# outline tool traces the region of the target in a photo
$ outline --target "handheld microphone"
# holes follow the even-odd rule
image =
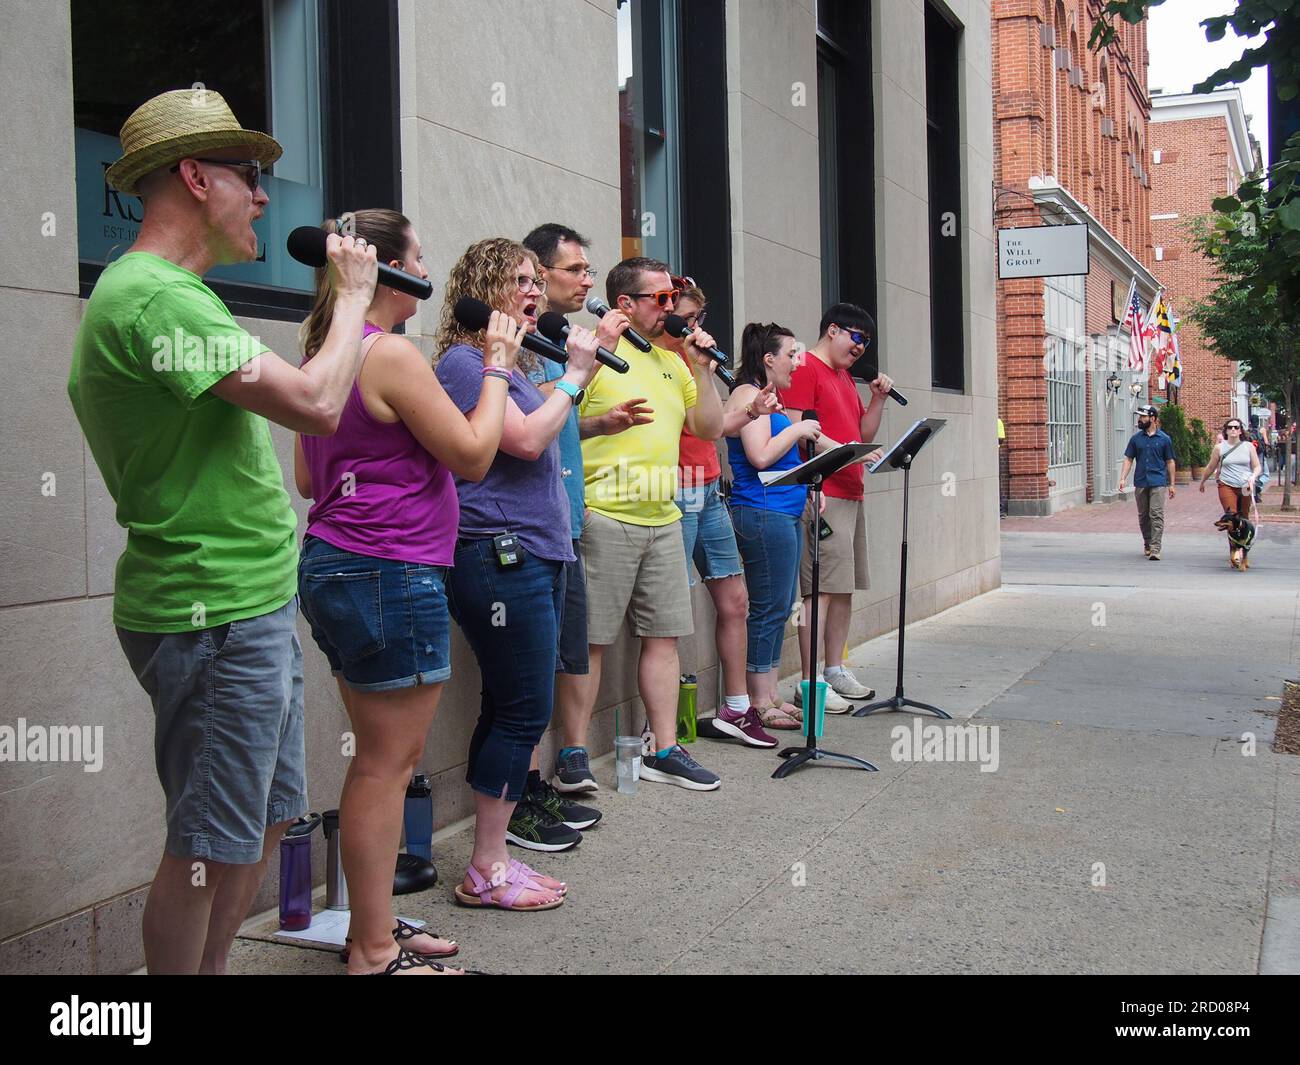
[[[815,453],[815,441],[811,440],[807,440],[801,446],[801,457],[803,461],[807,461],[814,457]],[[805,410],[800,420],[819,420],[816,410]]]
[[[591,295],[586,299],[585,310],[599,318],[603,318],[610,310],[609,306],[597,296]],[[630,327],[623,334],[634,347],[643,352],[647,353],[651,352],[651,344],[634,329]]]
[[[315,268],[321,268],[327,265],[326,245],[328,233],[316,226],[301,226],[294,229],[289,235],[286,243],[287,251],[296,261]],[[378,266],[378,282],[421,300],[429,298],[434,290],[431,282],[381,262]]]
[[[729,360],[727,356],[715,347],[708,352],[715,362],[715,373],[731,391],[735,389],[735,379],[725,367]],[[675,314],[669,314],[666,318],[664,323],[665,331],[674,337],[683,338],[690,335],[693,331],[684,318]]]
[[[489,323],[492,310],[486,303],[471,297],[461,297],[453,307],[453,315],[458,322],[468,329],[475,331],[486,329]],[[567,362],[567,354],[564,349],[544,337],[531,333],[525,333],[521,342],[522,347],[536,354],[562,364]]]
[[[879,374],[879,368],[869,366],[865,369],[862,377],[869,382],[875,379]],[[888,395],[901,405],[905,406],[908,405],[908,400],[895,390],[892,386]]]
[[[545,311],[538,320],[538,331],[547,339],[563,347],[571,327],[567,320],[557,312]],[[630,368],[627,362],[601,345],[597,350],[597,360],[619,373],[627,373]]]

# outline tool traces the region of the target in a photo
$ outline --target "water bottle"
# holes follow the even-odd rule
[[[680,676],[676,734],[678,741],[684,744],[694,743],[697,737],[697,702],[698,684],[696,675],[687,674]]]
[[[333,910],[349,910],[349,901],[347,885],[341,860],[341,842],[338,810],[329,810],[323,814],[324,830],[327,842],[326,883],[326,908]]]
[[[616,754],[616,776],[617,792],[634,796],[637,792],[637,783],[640,773],[643,742],[642,737],[632,736],[617,736],[615,740]]]
[[[407,789],[404,807],[404,828],[407,853],[431,860],[431,839],[433,826],[431,792],[431,783],[427,775],[416,774]]]
[[[296,820],[285,833],[280,842],[280,861],[279,922],[281,930],[296,931],[308,928],[312,920],[312,884],[311,835],[321,822],[321,815],[312,813]]]

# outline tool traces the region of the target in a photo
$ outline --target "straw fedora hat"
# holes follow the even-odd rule
[[[280,144],[267,134],[242,128],[222,96],[214,90],[198,87],[165,92],[145,102],[127,118],[119,134],[124,155],[106,171],[106,179],[112,187],[125,194],[136,194],[138,179],[161,167],[194,154],[220,148],[247,146],[253,158],[268,166],[281,156],[283,150]]]

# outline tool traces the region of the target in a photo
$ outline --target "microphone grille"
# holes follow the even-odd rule
[[[300,226],[291,231],[286,242],[286,250],[296,261],[312,267],[323,267],[326,262],[326,251],[327,233],[317,226]]]
[[[476,331],[487,328],[491,315],[491,308],[485,303],[472,297],[465,296],[459,299],[453,307],[453,315],[460,324],[468,329]]]
[[[563,345],[565,340],[564,330],[569,324],[562,314],[548,310],[539,317],[537,324],[537,329],[542,335],[558,344]]]
[[[585,309],[589,312],[599,317],[608,312],[610,307],[599,297],[595,295],[589,295],[585,303]]]

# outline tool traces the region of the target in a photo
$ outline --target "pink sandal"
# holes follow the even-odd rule
[[[489,880],[485,880],[471,863],[467,866],[466,873],[473,886],[473,894],[464,891],[461,885],[457,885],[454,890],[457,902],[465,906],[488,908],[493,907],[518,911],[537,911],[555,909],[564,903],[564,897],[557,897],[554,901],[527,905],[515,905],[519,897],[524,891],[548,892],[529,876],[523,863],[512,861],[507,867]],[[504,885],[511,885],[500,900],[493,897],[493,890]]]
[[[512,859],[510,863],[510,867],[518,867],[528,879],[539,880],[544,874],[540,873],[521,861]],[[557,895],[563,897],[567,894],[567,883],[562,881],[556,881],[561,885],[555,889],[548,889],[544,887],[538,888],[543,891],[550,890]]]

